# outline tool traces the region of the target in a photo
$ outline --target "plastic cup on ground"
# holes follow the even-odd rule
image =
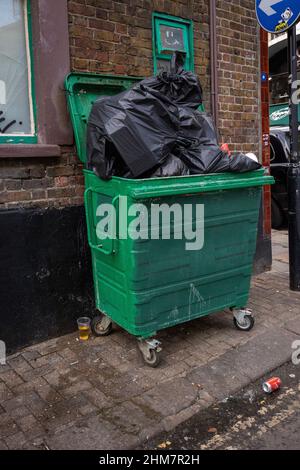
[[[90,333],[90,327],[91,319],[88,317],[79,317],[77,321],[79,332],[79,339],[82,341],[86,341],[89,339]]]

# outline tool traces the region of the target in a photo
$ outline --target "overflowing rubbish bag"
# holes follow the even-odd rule
[[[180,54],[176,53],[172,60],[171,72],[163,72],[156,77],[151,77],[141,81],[130,89],[117,95],[98,99],[94,104],[88,121],[87,142],[88,168],[92,170],[102,179],[110,179],[113,175],[128,178],[150,178],[226,172],[243,172],[255,170],[261,167],[259,163],[243,154],[232,155],[220,149],[216,130],[209,115],[197,110],[202,103],[202,89],[198,78],[194,73],[183,70]]]

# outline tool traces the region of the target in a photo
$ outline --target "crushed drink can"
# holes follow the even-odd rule
[[[270,379],[263,383],[263,389],[266,393],[270,394],[277,390],[281,388],[282,383],[281,379],[278,377],[274,377]]]

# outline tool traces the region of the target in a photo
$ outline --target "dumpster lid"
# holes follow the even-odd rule
[[[97,74],[93,73],[70,73],[65,80],[65,87],[67,95],[67,100],[73,128],[78,156],[83,163],[86,163],[86,129],[89,116],[93,104],[99,97],[115,95],[122,92],[130,88],[136,83],[142,79],[142,77],[129,77]]]
[[[96,192],[103,191],[103,186],[108,184],[110,189],[115,194],[126,195],[136,200],[142,200],[150,198],[159,198],[167,196],[177,196],[181,195],[186,196],[202,193],[258,187],[274,184],[274,178],[270,176],[267,167],[245,173],[226,173],[206,174],[183,176],[155,178],[141,179],[129,179],[113,176],[109,182],[103,180],[99,178],[90,170],[84,170],[86,182],[86,187],[91,189]]]

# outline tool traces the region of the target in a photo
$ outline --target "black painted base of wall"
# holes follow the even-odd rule
[[[94,295],[91,268],[90,251],[87,243],[84,207],[70,207],[72,208],[40,210],[14,210],[0,211],[0,258],[1,262],[0,279],[0,339],[5,341],[8,353],[28,345],[71,332],[76,328],[76,320],[80,315],[90,314],[94,307]]]
[[[14,210],[0,211],[0,258],[1,262],[0,279],[0,340],[5,340],[8,354],[25,346],[74,331],[76,327],[76,319],[83,315],[93,316],[95,307],[90,252],[87,241],[84,207],[72,207],[71,208],[40,210]],[[259,225],[255,272],[261,272],[271,268],[271,240],[263,237],[261,212]]]

